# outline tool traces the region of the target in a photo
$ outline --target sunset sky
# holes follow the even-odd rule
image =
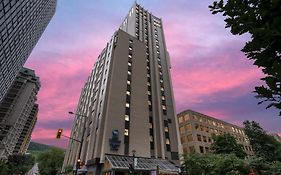
[[[162,18],[167,46],[171,58],[173,86],[177,113],[188,108],[226,121],[241,126],[244,120],[254,120],[258,122],[269,132],[281,133],[281,117],[278,117],[278,111],[271,109],[265,110],[265,105],[257,105],[258,101],[253,92],[255,86],[263,83],[259,80],[263,75],[257,67],[253,66],[251,61],[247,60],[240,50],[250,36],[232,36],[229,30],[224,28],[225,24],[221,15],[212,15],[208,8],[212,1],[170,0],[137,0],[140,4],[155,15]],[[73,119],[67,111],[75,111],[79,96],[84,83],[92,68],[97,57],[113,34],[118,28],[134,2],[134,0],[59,0],[56,13],[28,60],[25,66],[35,70],[41,81],[41,87],[38,97],[39,108],[38,121],[32,135],[32,140],[37,142],[64,147],[67,147],[68,140],[64,138],[59,140],[55,139],[57,128],[64,128],[64,135],[70,135]]]

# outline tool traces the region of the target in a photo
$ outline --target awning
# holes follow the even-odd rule
[[[135,167],[135,171],[140,170],[147,171],[156,170],[158,165],[160,172],[174,174],[178,174],[179,170],[179,168],[173,163],[167,160],[163,159],[157,159],[138,157],[134,157],[137,158],[137,164]],[[109,163],[110,164],[112,169],[121,169],[119,170],[129,169],[129,164],[133,164],[133,158],[132,156],[114,155],[105,155],[105,158]]]

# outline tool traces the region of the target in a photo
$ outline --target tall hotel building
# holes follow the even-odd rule
[[[170,171],[177,171],[174,165],[167,160],[178,162],[179,157],[177,121],[175,114],[170,72],[171,67],[168,53],[166,47],[163,29],[163,24],[161,19],[153,15],[135,3],[118,30],[116,31],[99,56],[87,81],[81,93],[76,113],[77,113],[71,133],[71,137],[78,140],[83,140],[81,152],[81,156],[79,156],[79,151],[80,143],[70,139],[64,162],[64,167],[71,165],[75,166],[76,162],[79,157],[88,169],[88,173],[100,174],[101,172],[105,173],[111,169],[128,169],[133,153],[138,157],[140,163],[136,166],[136,170],[141,169],[148,169],[155,168],[158,164],[161,170]]]
[[[55,12],[56,6],[56,0],[1,0],[0,3],[0,101],[1,101],[26,61],[32,50],[36,44]]]
[[[26,68],[22,68],[15,80],[9,89],[7,93],[3,99],[0,103],[0,159],[4,159],[13,154],[25,153],[27,149],[29,144],[32,131],[37,119],[38,105],[35,103],[37,99],[37,93],[40,87],[39,78],[35,75],[34,71]]]
[[[244,132],[243,128],[203,114],[190,110],[185,110],[177,115],[178,119],[181,143],[183,148],[183,153],[187,154],[194,153],[207,153],[211,152],[210,147],[213,142],[212,137],[213,134],[217,135],[229,133],[236,139],[237,143],[242,145],[245,153],[249,156],[254,154],[251,146],[247,137]]]

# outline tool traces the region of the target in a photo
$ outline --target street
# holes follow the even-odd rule
[[[39,175],[38,163],[37,163],[28,171],[29,172],[25,174],[27,175]]]

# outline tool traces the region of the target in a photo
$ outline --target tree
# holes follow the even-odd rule
[[[252,158],[248,159],[249,166],[253,169],[259,174],[264,175],[262,174],[269,175],[280,175],[281,173],[281,162],[277,161],[270,162],[266,162],[263,158],[259,157],[250,157]]]
[[[231,154],[231,153],[235,155],[239,158],[245,158],[246,154],[243,150],[243,146],[237,143],[235,139],[232,135],[228,134],[223,134],[225,135],[217,135],[219,136],[213,135],[212,138],[214,141],[211,145],[211,150],[216,154]]]
[[[184,158],[184,168],[188,175],[248,175],[249,173],[249,169],[248,165],[244,163],[244,160],[240,159],[234,155],[232,154],[222,154],[218,155],[212,154],[192,154],[190,155],[185,155]]]
[[[256,97],[263,100],[258,103],[269,102],[268,106],[266,108],[274,107],[280,110],[279,116],[281,116],[281,44],[281,12],[280,8],[281,4],[281,0],[228,0],[226,3],[222,0],[213,2],[209,7],[213,14],[221,13],[225,16],[226,28],[231,28],[231,33],[235,35],[250,34],[251,38],[245,45],[242,50],[249,59],[254,61],[254,65],[260,67],[265,75],[265,77],[261,79],[265,82],[266,86],[262,85],[262,86],[255,87]]]
[[[35,163],[35,159],[34,157],[30,155],[14,154],[9,156],[8,155],[8,160],[0,162],[0,174],[3,175],[18,174],[23,175],[29,171]]]
[[[270,162],[275,161],[281,161],[281,143],[278,142],[274,137],[267,134],[259,124],[254,121],[250,122],[251,121],[245,121],[244,123],[243,121],[244,127],[244,129],[245,133],[249,139],[251,145],[256,156],[262,158],[266,161]]]
[[[59,172],[60,172],[63,162],[64,156],[64,151],[60,149],[54,148],[52,149],[51,149],[38,155],[38,160],[37,158],[38,164],[38,166],[40,175],[55,175]]]

